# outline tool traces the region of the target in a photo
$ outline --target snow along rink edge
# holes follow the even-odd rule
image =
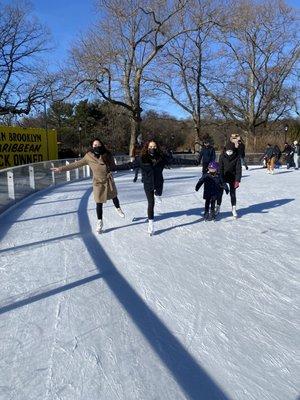
[[[204,203],[202,189],[196,194],[194,187],[200,175],[200,168],[165,170],[165,183],[162,204],[156,205],[155,236],[147,236],[146,201],[141,182],[133,183],[131,174],[116,174],[116,181],[125,219],[120,219],[110,201],[104,207],[104,234],[98,235],[94,232],[96,217],[90,181],[79,181],[32,196],[0,218],[1,329],[0,352],[0,400],[29,400],[34,399],[85,400],[184,400],[296,400],[299,371],[296,355],[300,337],[296,314],[298,310],[295,293],[300,293],[296,278],[299,266],[299,171],[280,169],[273,177],[261,169],[246,170],[236,197],[240,219],[232,220],[229,196],[224,195],[220,218],[216,223],[202,221]]]

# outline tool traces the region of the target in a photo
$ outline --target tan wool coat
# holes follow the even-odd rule
[[[77,161],[66,166],[59,167],[60,172],[69,171],[87,165],[91,168],[93,175],[93,191],[94,199],[96,203],[104,203],[108,200],[110,200],[117,196],[117,191],[115,183],[112,174],[111,169],[115,169],[115,164],[112,156],[109,167],[107,167],[103,160],[101,155],[99,159],[91,152],[88,152],[81,160]]]

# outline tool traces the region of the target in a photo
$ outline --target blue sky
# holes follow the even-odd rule
[[[49,28],[53,39],[53,45],[54,49],[48,61],[54,69],[56,65],[55,59],[60,64],[64,64],[64,59],[68,56],[68,52],[73,42],[92,25],[96,18],[95,7],[95,0],[30,0],[33,7],[33,14],[37,16],[40,21]],[[153,108],[159,110],[168,112],[180,118],[188,116],[181,109],[165,99],[160,101],[156,98],[153,102],[153,106],[150,105],[146,108]],[[287,4],[294,7],[299,7],[299,0],[286,0]],[[13,0],[4,0],[5,3],[13,3]]]

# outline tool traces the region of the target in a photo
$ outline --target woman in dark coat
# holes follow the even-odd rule
[[[161,197],[163,190],[163,185],[164,181],[162,172],[165,167],[167,163],[166,156],[162,152],[157,144],[154,140],[152,140],[145,143],[141,152],[141,156],[138,164],[141,169],[144,188],[148,203],[148,232],[151,236],[154,232],[154,211],[155,199],[161,203]]]
[[[232,215],[237,218],[236,205],[236,190],[239,186],[241,179],[242,172],[241,161],[238,151],[234,144],[230,142],[225,147],[224,152],[220,156],[219,162],[220,170],[220,174],[223,181],[229,183],[230,194],[232,209]],[[219,208],[222,203],[219,204]]]

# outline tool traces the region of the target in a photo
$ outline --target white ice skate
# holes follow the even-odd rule
[[[154,221],[149,219],[148,222],[148,233],[151,237],[154,233]]]
[[[237,218],[238,217],[236,209],[236,206],[232,206],[232,214],[234,218]]]
[[[215,213],[216,217],[220,212],[220,205],[216,205]]]
[[[120,217],[124,218],[125,216],[125,215],[121,208],[116,208],[116,211]]]
[[[98,233],[102,233],[103,223],[103,221],[102,220],[98,220],[96,226],[96,232]]]
[[[161,196],[157,195],[155,195],[155,199],[159,205],[160,204],[162,203],[162,199]]]

